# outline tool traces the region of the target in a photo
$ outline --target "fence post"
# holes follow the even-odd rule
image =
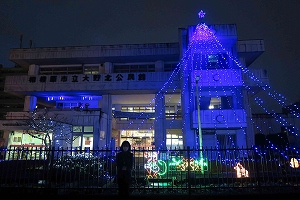
[[[261,163],[261,159],[256,152],[255,148],[257,147],[253,146],[252,149],[254,156],[255,160],[254,158],[255,166],[256,174],[256,178],[259,190],[259,193],[262,194],[262,190],[260,177],[260,173],[258,164],[258,160],[260,160]]]
[[[188,180],[187,183],[188,181],[188,193],[190,197],[191,193],[191,185],[190,170],[190,146],[188,146],[187,149],[187,153],[188,167],[188,178],[187,176]]]
[[[48,159],[49,159],[48,162],[49,171],[48,172],[48,190],[51,191],[52,194],[51,188],[52,188],[51,182],[52,182],[53,167],[54,157],[55,147],[53,147],[50,149],[49,147],[48,152],[49,150]]]

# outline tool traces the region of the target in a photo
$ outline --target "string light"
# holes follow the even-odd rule
[[[147,106],[151,107],[157,102],[162,101],[165,95],[169,93],[169,98],[165,100],[165,104],[169,104],[174,94],[178,95],[179,88],[181,91],[180,95],[184,96],[187,91],[189,92],[189,99],[187,104],[182,105],[183,98],[178,104],[184,107],[183,116],[196,110],[194,104],[196,95],[195,88],[195,77],[199,77],[201,81],[199,92],[200,100],[206,97],[215,97],[223,102],[225,96],[233,95],[236,101],[236,106],[231,105],[227,110],[231,110],[232,117],[239,126],[238,128],[246,135],[245,128],[243,116],[247,114],[238,111],[237,107],[242,107],[243,101],[240,99],[245,98],[242,93],[242,89],[246,89],[250,93],[255,94],[251,89],[243,80],[243,75],[252,81],[272,98],[277,101],[279,105],[285,107],[294,116],[299,118],[299,109],[296,104],[292,107],[287,104],[287,100],[283,95],[276,92],[267,84],[260,80],[248,69],[239,62],[232,54],[230,50],[225,48],[218,39],[213,29],[204,23],[202,21],[206,13],[201,10],[198,14],[201,22],[196,26],[187,48],[178,64],[164,84]],[[223,128],[219,128],[218,119],[212,119],[213,127],[208,127],[212,130],[216,133],[221,130],[227,133],[226,138],[221,142],[217,137],[216,146],[218,150],[225,146],[225,147],[237,148],[237,138],[233,138],[231,130],[229,118],[223,117],[226,114],[222,106],[220,110],[211,110],[212,115],[218,113],[222,121],[220,123]],[[256,103],[267,113],[271,115],[279,123],[283,126],[287,127],[289,131],[298,136],[298,129],[285,119],[275,113],[273,110],[269,111],[263,104],[263,99],[255,98]],[[34,113],[32,119],[39,122],[31,125],[31,128],[49,132],[51,126],[54,122],[51,118],[46,120],[45,118],[38,119]],[[127,127],[122,131],[129,130],[135,124],[136,120],[142,119],[135,129],[141,130],[145,124],[149,119],[146,112],[141,112],[136,117],[130,118]],[[165,116],[165,108],[155,109],[156,115],[154,122],[147,130],[152,133],[156,123],[162,123],[159,120]],[[62,138],[66,138],[67,144],[72,142],[68,136],[63,130],[59,131],[50,130],[55,133],[54,140],[57,146]],[[166,140],[163,136],[161,143],[155,145],[158,150],[165,147]],[[182,133],[185,134],[185,127],[189,127],[186,121],[182,119]],[[174,86],[174,80],[178,80],[182,82],[181,89],[178,84]],[[168,128],[171,129],[175,119],[173,119]],[[195,138],[195,145],[199,147],[198,139]],[[197,156],[196,153],[190,158],[196,160]],[[231,103],[228,97],[226,100],[229,106]],[[221,153],[217,152],[217,157],[221,157]],[[215,59],[215,62],[208,62],[211,59]],[[65,97],[57,97],[62,101]],[[53,96],[47,100],[54,100]],[[211,77],[215,81],[209,81]],[[90,96],[87,100],[93,100]],[[48,130],[42,129],[48,126]],[[228,139],[230,143],[225,140]],[[252,122],[252,117],[250,116]]]

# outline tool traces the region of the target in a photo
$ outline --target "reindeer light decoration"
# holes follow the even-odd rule
[[[234,167],[235,171],[236,169],[237,178],[240,178],[249,177],[249,175],[248,170],[247,170],[238,162]]]

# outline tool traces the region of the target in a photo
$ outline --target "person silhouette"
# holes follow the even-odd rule
[[[120,148],[120,152],[117,153],[116,158],[117,174],[118,194],[121,196],[129,196],[130,192],[129,192],[131,180],[131,176],[133,165],[133,154],[131,151],[131,146],[129,142],[127,141],[123,141]]]

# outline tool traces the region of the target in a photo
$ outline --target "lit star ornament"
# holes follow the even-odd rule
[[[198,15],[200,19],[200,20],[205,17],[205,15],[206,13],[202,11],[204,10],[201,10],[198,14]]]

